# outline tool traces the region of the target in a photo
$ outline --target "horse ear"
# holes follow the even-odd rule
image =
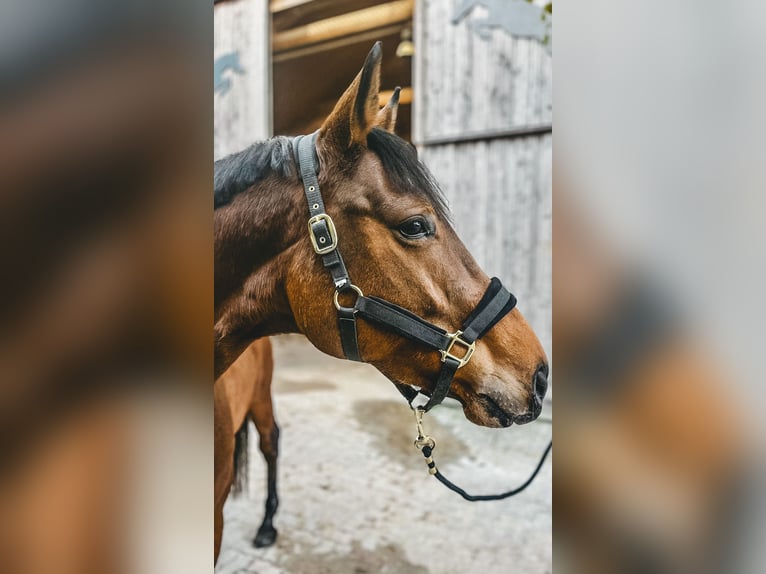
[[[396,87],[388,103],[377,113],[375,125],[392,133],[394,133],[397,116],[401,87]]]
[[[376,126],[375,122],[379,107],[380,72],[382,56],[381,42],[377,41],[373,46],[366,59],[362,69],[348,88],[340,98],[332,112],[325,121],[320,130],[320,136],[330,142],[339,150],[344,151],[354,144],[366,145],[366,137],[370,130]]]

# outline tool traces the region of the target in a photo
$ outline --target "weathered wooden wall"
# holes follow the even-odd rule
[[[255,141],[272,136],[271,115],[271,54],[269,36],[269,13],[267,0],[247,0],[239,2],[224,3],[215,7],[214,26],[214,55],[217,68],[223,62],[238,61],[242,70],[242,74],[230,67],[216,75],[219,86],[214,97],[214,155],[216,159],[242,149]]]
[[[452,21],[464,0],[418,0],[415,17],[416,54],[414,65],[414,138],[425,162],[437,177],[450,201],[457,230],[486,272],[500,277],[518,297],[520,308],[540,337],[549,354],[551,349],[551,292],[552,136],[548,127],[552,121],[552,72],[551,57],[547,47],[537,40],[514,37],[502,28],[491,28],[486,39],[473,26],[489,14],[482,6],[475,7],[468,16],[456,24]],[[531,127],[537,128],[537,135],[511,136],[452,143],[443,140],[480,132],[495,133]]]

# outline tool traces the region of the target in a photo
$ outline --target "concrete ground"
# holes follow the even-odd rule
[[[249,493],[230,498],[225,508],[225,530],[216,573],[309,574],[457,574],[522,572],[532,574],[551,572],[551,459],[531,486],[523,494],[498,502],[466,502],[427,474],[422,455],[414,448],[415,426],[410,409],[390,382],[368,365],[342,361],[321,354],[300,336],[274,338],[276,366],[274,383],[276,416],[282,432],[279,477],[280,507],[274,523],[280,534],[274,547],[259,550],[250,545],[262,518],[266,470],[251,427]],[[456,402],[447,401],[426,416],[426,430],[438,442],[434,455],[441,472],[471,493],[491,493],[507,490],[525,481],[551,436],[550,403],[545,406],[544,415],[533,424],[507,429],[484,429],[467,422]]]

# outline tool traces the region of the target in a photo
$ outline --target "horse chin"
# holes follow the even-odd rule
[[[514,422],[514,415],[501,407],[495,400],[486,395],[479,395],[463,403],[463,409],[466,419],[479,426],[491,428],[505,428],[511,426]]]

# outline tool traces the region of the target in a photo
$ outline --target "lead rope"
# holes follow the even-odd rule
[[[422,420],[425,410],[420,407],[412,407],[416,422],[418,435],[413,444],[423,453],[427,466],[429,474],[434,476],[448,488],[461,496],[468,501],[484,501],[501,500],[518,494],[526,489],[533,481],[540,471],[552,448],[552,440],[548,444],[531,476],[522,484],[516,488],[503,493],[490,495],[472,495],[453,483],[439,472],[432,455],[436,445],[435,440],[424,432]]]

